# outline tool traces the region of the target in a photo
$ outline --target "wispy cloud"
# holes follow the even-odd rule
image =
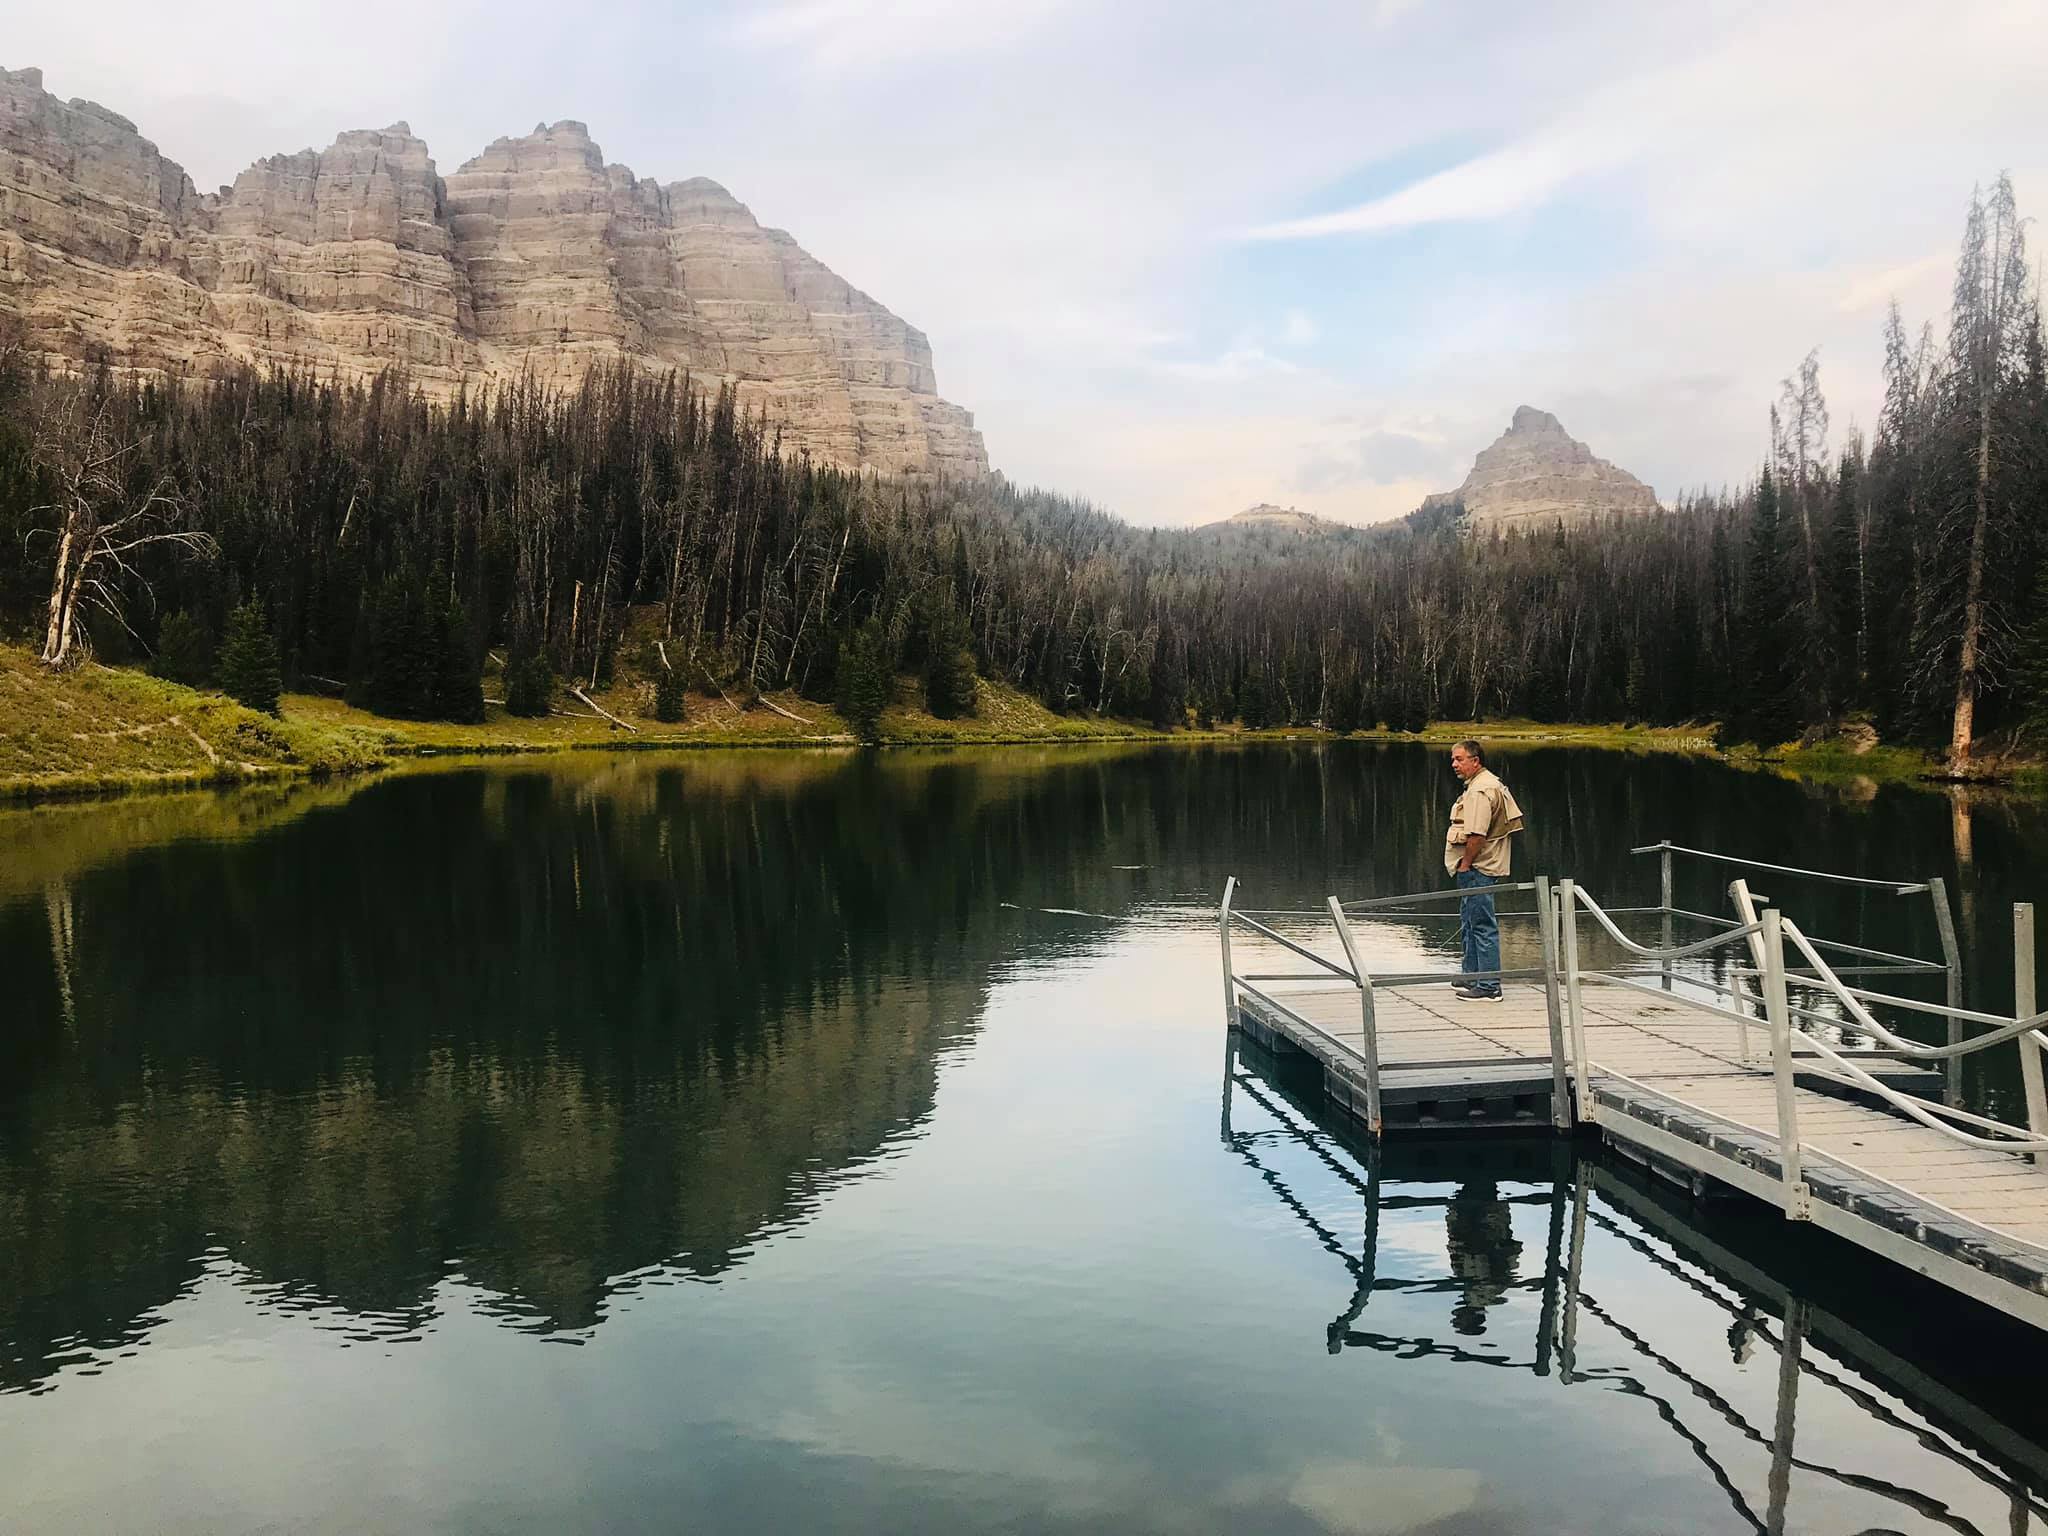
[[[1781,140],[1825,143],[1843,122],[1858,121],[1885,89],[1885,79],[1914,57],[1914,38],[1925,33],[1906,11],[1838,12],[1820,5],[1754,16],[1747,25],[1678,49],[1666,62],[1620,72],[1579,95],[1572,105],[1485,153],[1376,197],[1341,209],[1253,226],[1241,235],[1252,241],[1298,240],[1500,218],[1540,207],[1573,183],[1620,169],[1711,154],[1721,168],[1730,164],[1784,181],[1788,161],[1772,152]],[[1732,102],[1772,103],[1752,123],[1731,115]],[[1831,57],[1831,71],[1816,75],[1809,61],[1822,52]],[[1794,159],[1792,176],[1809,175]]]
[[[1343,210],[1257,226],[1244,232],[1245,239],[1256,241],[1297,240],[1341,234],[1386,231],[1419,225],[1499,218],[1547,201],[1568,179],[1589,169],[1589,157],[1574,154],[1572,146],[1561,137],[1504,148],[1418,181],[1392,193]]]
[[[1836,313],[1851,314],[1879,309],[1895,298],[1904,303],[1924,296],[1930,285],[1937,285],[1954,269],[1955,257],[1953,252],[1938,251],[1919,259],[1883,268],[1855,278],[1847,283],[1835,305]]]

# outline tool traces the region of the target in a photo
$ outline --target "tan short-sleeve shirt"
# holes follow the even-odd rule
[[[1480,872],[1501,879],[1510,874],[1511,835],[1522,830],[1522,813],[1504,783],[1489,770],[1483,769],[1467,783],[1453,806],[1447,834],[1445,856],[1446,873],[1455,873],[1462,857],[1467,836],[1476,833],[1486,839],[1471,867]]]

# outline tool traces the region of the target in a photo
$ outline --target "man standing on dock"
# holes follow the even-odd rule
[[[1445,848],[1445,865],[1458,887],[1472,892],[1461,901],[1464,973],[1469,979],[1456,985],[1457,996],[1468,1000],[1500,1001],[1503,994],[1498,974],[1501,969],[1498,921],[1491,887],[1510,874],[1510,836],[1523,830],[1523,815],[1506,785],[1484,765],[1483,750],[1477,740],[1464,740],[1452,748],[1452,768],[1465,787],[1452,809]]]

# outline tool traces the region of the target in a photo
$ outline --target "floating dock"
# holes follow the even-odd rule
[[[1374,970],[1373,944],[1414,952],[1387,918],[1414,920],[1430,903],[1455,915],[1456,891],[1346,903],[1332,896],[1324,913],[1250,913],[1236,908],[1234,881],[1220,911],[1228,1024],[1278,1057],[1314,1064],[1325,1101],[1375,1140],[1446,1131],[1591,1135],[1700,1195],[1750,1195],[2043,1330],[2048,1323],[2048,1096],[2043,1090],[2044,1015],[2034,1013],[2032,908],[2016,909],[2018,1018],[1963,1010],[1945,894],[1937,880],[1885,887],[1902,895],[1931,895],[1948,959],[1938,962],[1810,938],[1736,879],[1728,919],[1671,908],[1669,866],[1673,855],[1720,856],[1663,845],[1666,903],[1609,914],[1569,880],[1499,887],[1500,894],[1534,893],[1533,909],[1501,914],[1534,925],[1520,946],[1534,963],[1501,971],[1502,1001],[1470,1001],[1452,992],[1453,974],[1397,970],[1391,952]],[[2019,1128],[1964,1111],[1953,1100],[1954,1067],[1968,1054],[2018,1050],[2031,1125]],[[1918,973],[1947,977],[1945,1004],[1867,990],[1845,977]],[[1647,916],[1666,934],[1682,919],[1714,930],[1697,942],[1650,944],[1631,939],[1616,918]],[[1233,967],[1248,943],[1317,968],[1260,975]],[[1898,1031],[1900,1014],[1931,1016],[1947,1024],[1948,1044],[1927,1044]],[[1820,872],[1778,869],[1782,875],[1846,880]]]

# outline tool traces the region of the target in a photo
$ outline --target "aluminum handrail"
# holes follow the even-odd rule
[[[2037,1036],[2041,1026],[2048,1021],[2048,1010],[2024,1019],[2011,1019],[1877,994],[1866,994],[1864,989],[1852,988],[1838,979],[1796,925],[1788,919],[1782,923],[1786,934],[1819,970],[1822,989],[1840,998],[1855,1019],[1857,1026],[1905,1053],[1930,1060],[1962,1057],[2031,1033]],[[1989,1034],[1943,1046],[1927,1046],[1896,1034],[1874,1017],[1858,999],[1866,995],[1882,1002],[1951,1018],[1999,1025]],[[1800,978],[1805,985],[1814,986],[1817,979]]]
[[[1794,1007],[1792,1011],[1814,1020],[1860,1029],[1899,1053],[1927,1060],[1947,1060],[1971,1054],[2048,1026],[2048,1010],[2019,1020],[1910,999],[1849,986],[1812,951],[1816,942],[1807,938],[1790,919],[1783,919],[1784,933],[1815,962],[1816,975],[1809,976],[1786,970],[1786,980],[1842,999],[1850,1014],[1846,1019],[1831,1019],[1807,1009]],[[1896,1034],[1858,1004],[1859,998],[1928,1014],[1997,1026],[1993,1033],[1953,1045],[1931,1046]],[[1733,996],[1746,994],[1706,976],[1683,975],[1683,981]],[[1596,973],[1596,979],[1655,992],[1617,973]],[[1694,1001],[1694,1005],[1752,1025],[1756,1020]],[[1597,917],[1602,915],[1596,904],[1580,890],[1579,897]],[[1736,974],[1755,978],[1763,973],[1741,968]],[[2041,1035],[2042,1045],[2048,1049],[2048,1035]],[[1659,952],[1638,950],[1656,959]]]
[[[1476,895],[1497,895],[1536,888],[1534,881],[1498,884],[1481,888],[1440,888],[1429,891],[1386,897],[1358,899],[1341,903],[1348,910],[1363,910],[1433,901],[1461,900]]]
[[[1814,1056],[1834,1069],[1826,1075],[1864,1090],[1915,1122],[1965,1146],[2015,1155],[2048,1152],[2048,1136],[2024,1130],[1948,1105],[1937,1104],[1884,1083],[1812,1032],[1791,1026],[1787,1018],[1784,1043],[1788,1056],[1793,1045],[1803,1041]],[[1857,1025],[1903,1054],[1929,1059],[1943,1059],[1970,1053],[2029,1032],[2048,1015],[2032,1020],[2009,1021],[2007,1029],[1974,1041],[1943,1047],[1925,1046],[1906,1040],[1883,1027],[1847,995],[1849,989],[1831,974],[1795,924],[1779,915],[1779,930],[1812,959],[1830,985],[1823,988],[1840,996],[1856,1016]],[[1691,1007],[1747,1026],[1754,1021],[1723,1007],[1693,1000]],[[1662,989],[1618,976],[1602,978],[1609,983],[1658,996]],[[1780,1131],[1789,1145],[1806,1145],[1798,1134],[1796,1109],[1788,1125],[1781,1120]],[[1972,1134],[1952,1121],[1995,1132],[1990,1136]],[[1587,1068],[1624,1076],[1589,1060]],[[1834,1155],[1817,1148],[1822,1156]]]
[[[1586,978],[1607,985],[1617,985],[1662,998],[1671,996],[1659,986],[1653,986],[1618,973],[1596,972]],[[1721,1006],[1694,998],[1687,998],[1686,1003],[1689,1008],[1711,1014],[1746,1027],[1753,1027],[1759,1022],[1755,1018]]]
[[[1396,922],[1435,923],[1455,923],[1459,921],[1459,913],[1402,912],[1381,910],[1357,914],[1361,921],[1379,924]],[[1517,918],[1539,918],[1543,915],[1535,909],[1496,910],[1496,917],[1502,921]],[[1308,918],[1325,916],[1319,913],[1285,911],[1281,912],[1259,912],[1257,915]],[[1482,893],[1473,891],[1461,893],[1467,896]]]
[[[1845,1079],[1874,1094],[1919,1123],[1964,1144],[1988,1150],[2012,1153],[2048,1150],[2048,1138],[1946,1106],[1939,1106],[1891,1087],[1838,1054],[1834,1049],[1804,1030],[1792,1030],[1793,1039],[1803,1039],[1823,1057],[1838,1067]],[[1972,1135],[1936,1118],[1935,1111],[2004,1131],[2003,1140]]]
[[[1843,991],[1857,998],[1915,1012],[1950,1018],[1959,1021],[2002,1027],[2015,1022],[2012,1016],[1991,1014],[1889,994],[1875,992],[1868,989],[1843,985]],[[2038,1013],[2030,1017],[2036,1022],[2048,1022],[2048,1013]],[[1813,978],[1800,977],[1810,984]]]
[[[1889,960],[1914,969],[1940,973],[1948,968],[1945,962],[1858,946],[1841,941],[1815,938],[1811,941],[1820,947],[1868,957]],[[1739,921],[1720,915],[1699,912],[1679,907],[1641,907],[1611,908],[1605,909],[1612,915],[1667,915],[1706,922],[1722,928],[1739,927]]]
[[[1720,981],[1710,976],[1680,971],[1676,977],[1682,983],[1703,988],[1720,994],[1745,1000],[1753,999],[1755,994]],[[1857,1028],[1854,1022],[1795,1005],[1789,1005],[1791,1013],[1820,1024],[1831,1024],[1846,1028]],[[1620,981],[1644,974],[1655,976],[1661,972],[1626,972],[1610,970],[1598,973],[1596,979],[1603,981]],[[1732,973],[1749,979],[1760,979],[1761,973],[1744,969]],[[1787,970],[1787,980],[1806,978]]]
[[[1736,940],[1746,940],[1751,934],[1761,932],[1761,924],[1745,925],[1688,945],[1659,949],[1638,944],[1622,932],[1605,911],[1584,889],[1574,886],[1576,902],[1590,912],[1623,948],[1640,957],[1657,960],[1677,959],[1723,947]]]
[[[1945,963],[1893,952],[1872,949],[1832,939],[1811,938],[1810,942],[1820,948],[1858,956],[1885,960],[1919,969],[1940,972],[1946,969]]]
[[[1740,926],[1739,921],[1720,914],[1705,913],[1673,906],[1667,909],[1662,907],[1642,909],[1649,912],[1659,912],[1668,911],[1673,915],[1711,923],[1718,927],[1727,927]]]
[[[1884,881],[1778,864],[1684,847],[1665,840],[1655,844],[1632,848],[1631,854],[1636,855],[1666,851],[1722,863],[1827,882],[1884,890],[1900,896],[1926,893],[1930,888],[1928,882],[1906,882]]]
[[[1477,979],[1526,980],[1541,979],[1546,974],[1542,967],[1485,971],[1458,971],[1368,973],[1375,986],[1419,985],[1424,983],[1461,981]]]
[[[1228,913],[1229,920],[1239,922],[1308,960],[1321,966],[1338,977],[1356,984],[1358,979],[1354,973],[1310,949],[1294,941],[1238,911],[1233,910]]]
[[[1835,1151],[1815,1147],[1817,1155],[1914,1203],[1941,1211],[1951,1220],[2001,1242],[2048,1256],[2048,1246],[1987,1225],[1982,1221],[1955,1211],[1923,1194],[1873,1172]],[[1607,1067],[1599,1067],[1604,1076],[1659,1098],[1671,1099],[1671,1095],[1652,1084]],[[1723,1111],[1689,1104],[1690,1109],[1740,1130],[1755,1132],[1759,1129]],[[2013,1150],[2003,1145],[1995,1150]]]
[[[1348,1052],[1352,1049],[1348,1042],[1314,1022],[1271,995],[1245,983],[1243,978],[1236,978],[1242,990]]]

